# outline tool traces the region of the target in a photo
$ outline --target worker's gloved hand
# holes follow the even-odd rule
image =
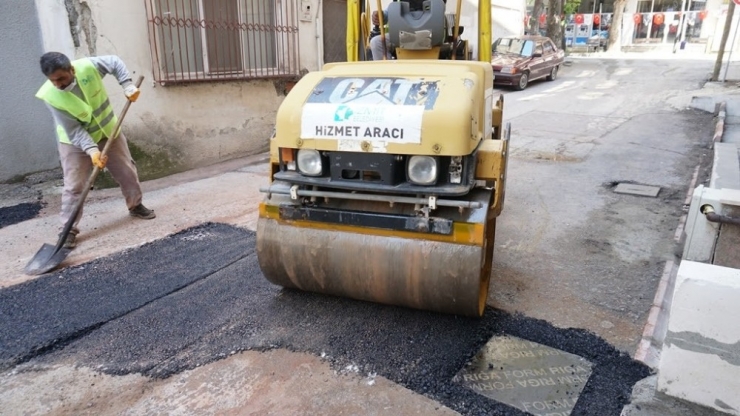
[[[140,90],[133,84],[129,84],[128,86],[124,88],[124,93],[128,99],[132,102],[136,101],[140,93]]]
[[[108,159],[108,157],[107,156],[103,156],[101,152],[96,150],[95,152],[91,154],[91,159],[93,164],[100,169],[104,169]]]

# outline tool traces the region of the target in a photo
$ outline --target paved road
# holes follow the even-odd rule
[[[252,228],[258,185],[264,182],[264,165],[249,165],[206,179],[149,183],[147,197],[160,215],[153,225],[106,216],[120,205],[114,192],[104,190],[87,212],[88,236],[62,272],[29,281],[19,276],[17,269],[41,244],[34,237],[52,225],[54,212],[41,212],[43,217],[0,229],[0,241],[6,247],[0,295],[0,361],[7,372],[0,379],[0,414],[24,410],[55,414],[226,411],[265,414],[339,412],[373,414],[517,414],[510,408],[487,400],[452,383],[451,378],[491,335],[505,332],[581,355],[595,362],[594,376],[573,414],[618,414],[634,381],[648,374],[646,367],[628,359],[637,346],[665,262],[674,257],[674,236],[689,183],[711,131],[712,115],[684,109],[710,67],[711,61],[621,61],[577,60],[554,82],[535,82],[524,92],[506,92],[506,118],[513,124],[511,161],[504,214],[499,221],[489,309],[484,320],[468,320],[279,290],[263,281],[254,261]],[[614,194],[616,182],[632,182],[662,187],[657,199]],[[211,220],[217,223],[193,229],[189,227]],[[127,252],[114,254],[121,247],[131,247]]]
[[[499,222],[490,304],[508,311],[517,311],[567,327],[585,328],[598,334],[623,351],[633,353],[639,342],[647,314],[666,261],[674,259],[675,245],[674,237],[690,181],[712,131],[712,114],[686,109],[692,93],[711,69],[710,61],[576,60],[555,83],[533,84],[527,95],[506,94],[507,113],[512,124],[512,159],[504,214]],[[619,181],[662,187],[657,199],[614,194],[614,187]]]

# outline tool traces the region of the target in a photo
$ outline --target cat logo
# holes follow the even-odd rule
[[[432,110],[439,94],[438,81],[430,80],[398,78],[379,78],[369,77],[359,78],[337,77],[326,77],[314,89],[312,95],[308,98],[307,103],[353,104],[378,105],[420,106],[428,110]]]

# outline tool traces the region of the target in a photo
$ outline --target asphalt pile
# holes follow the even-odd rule
[[[623,406],[629,402],[632,385],[649,374],[649,369],[586,330],[556,328],[547,322],[488,308],[482,319],[464,318],[284,289],[266,282],[258,267],[254,232],[225,224],[205,224],[139,247],[55,273],[0,291],[0,369],[31,360],[49,363],[67,359],[116,375],[138,373],[157,378],[165,378],[245,350],[265,350],[279,348],[315,354],[327,360],[339,371],[352,371],[363,377],[377,374],[437,401],[464,415],[516,415],[525,413],[477,394],[452,379],[493,336],[506,334],[533,341],[584,357],[593,364],[591,375],[571,415],[619,415]]]
[[[35,202],[33,203],[23,203],[11,206],[0,208],[0,228],[2,228],[22,222],[36,217],[44,205],[40,202]]]

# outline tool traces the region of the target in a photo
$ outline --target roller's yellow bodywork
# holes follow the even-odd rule
[[[496,219],[503,209],[510,128],[503,124],[504,97],[494,97],[492,67],[483,47],[478,61],[429,59],[439,55],[438,50],[397,50],[397,59],[374,62],[358,61],[360,39],[368,30],[369,3],[361,11],[359,1],[348,0],[347,54],[349,62],[327,64],[319,71],[308,73],[295,85],[278,110],[275,133],[270,142],[270,186],[263,189],[267,196],[260,205],[257,235],[258,260],[267,280],[282,286],[393,305],[480,317],[486,305],[492,262]],[[415,182],[411,175],[411,161],[424,156],[433,161],[435,180],[426,186]],[[490,1],[480,1],[479,42],[490,45]],[[302,170],[301,155],[310,155],[313,164],[319,163],[318,174]]]
[[[377,142],[378,146],[366,146],[369,152],[377,151],[406,154],[463,155],[470,154],[484,137],[491,137],[492,125],[491,119],[493,103],[493,77],[490,64],[468,61],[414,60],[389,64],[381,62],[334,63],[326,65],[322,71],[312,72],[303,77],[280,106],[277,116],[276,136],[271,142],[273,154],[277,155],[277,148],[285,147],[324,150],[338,150],[339,140],[319,139],[310,134],[301,134],[301,119],[307,102],[312,95],[328,92],[317,90],[324,79],[338,80],[331,84],[339,85],[342,90],[335,104],[339,105],[354,96],[373,93],[391,100],[390,87],[401,78],[409,82],[422,81],[434,85],[438,93],[432,108],[424,112],[421,127],[422,138],[421,143],[384,143],[382,139],[356,138],[358,142]],[[420,95],[415,105],[423,106],[428,96]]]

